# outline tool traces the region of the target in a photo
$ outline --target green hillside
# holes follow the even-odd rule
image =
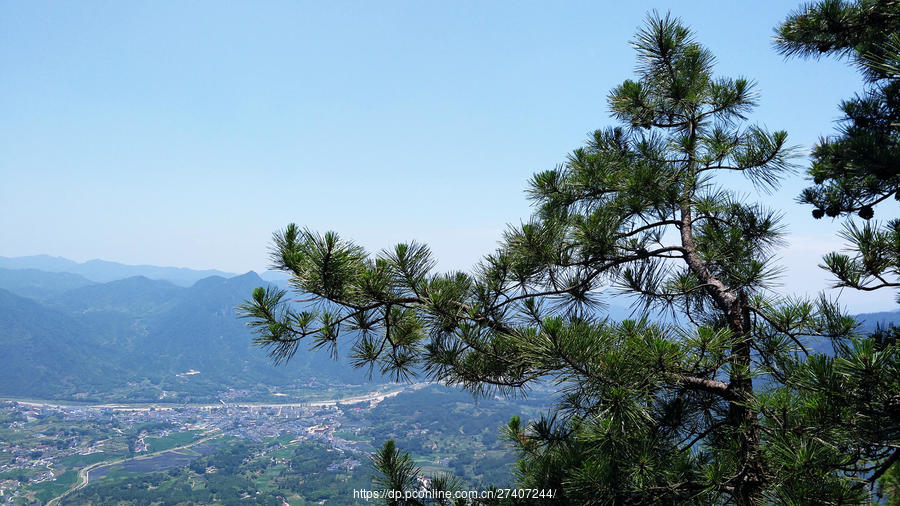
[[[0,396],[97,401],[216,401],[223,393],[262,400],[277,394],[280,398],[302,398],[339,385],[365,383],[365,374],[320,353],[302,356],[287,366],[274,367],[264,351],[252,345],[252,335],[233,310],[253,288],[268,284],[253,272],[231,278],[212,276],[185,288],[163,281],[134,277],[107,283],[82,285],[58,295],[53,288],[35,289],[36,283],[18,283],[29,288],[18,295],[4,290],[0,299],[0,349],[8,366],[0,369]],[[35,279],[45,278],[48,273],[32,274]]]

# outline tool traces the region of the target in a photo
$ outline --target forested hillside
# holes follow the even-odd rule
[[[248,390],[244,396],[261,401],[282,390],[287,399],[301,395],[309,383],[322,387],[365,383],[366,375],[341,362],[331,361],[325,353],[308,353],[286,366],[273,368],[264,351],[252,346],[251,334],[236,316],[234,308],[249,290],[267,284],[254,272],[230,278],[211,276],[188,287],[140,276],[95,284],[71,274],[26,270],[0,270],[0,346],[6,366],[0,369],[0,396],[52,399],[123,401],[214,401],[221,392]]]

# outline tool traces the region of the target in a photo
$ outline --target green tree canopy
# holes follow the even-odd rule
[[[847,58],[861,70],[868,86],[863,92],[841,103],[840,108],[843,114],[837,134],[820,140],[812,154],[813,162],[808,172],[815,185],[802,192],[801,201],[814,206],[813,215],[818,218],[824,215],[835,217],[843,213],[858,213],[863,219],[870,219],[874,214],[873,205],[900,197],[900,85],[897,51],[900,47],[900,3],[893,0],[859,0],[852,2],[840,0],[822,0],[802,7],[789,15],[777,30],[776,45],[783,55],[810,57],[829,55]]]
[[[868,222],[875,215],[874,206],[883,202],[888,213],[896,212],[896,200],[900,200],[900,68],[900,3],[890,0],[861,0],[854,2],[825,0],[805,5],[791,15],[778,27],[776,43],[782,54],[810,57],[829,55],[849,58],[862,72],[868,88],[862,93],[841,103],[842,117],[837,135],[821,139],[813,151],[808,173],[814,184],[800,194],[800,201],[813,206],[813,216],[817,218],[855,213],[867,221],[862,225],[847,221],[842,235],[849,245],[850,253],[831,253],[825,257],[823,267],[837,277],[836,288],[846,287],[869,291],[890,287],[900,287],[900,220],[892,219],[884,223]]]
[[[900,220],[892,219],[882,223],[868,221],[874,216],[874,207],[882,202],[889,214],[896,212],[896,200],[900,200],[900,67],[900,3],[890,0],[859,0],[854,2],[825,0],[805,5],[790,15],[777,29],[776,45],[782,53],[789,56],[815,57],[829,55],[847,58],[862,71],[867,86],[865,91],[841,103],[842,117],[837,135],[821,139],[812,152],[812,163],[807,172],[815,184],[803,191],[799,201],[812,205],[814,217],[849,215],[855,213],[867,221],[862,226],[848,221],[841,236],[849,243],[849,253],[831,253],[825,257],[823,266],[838,279],[834,286],[870,291],[888,287],[900,288]]]
[[[869,291],[900,287],[900,220],[893,218],[884,223],[870,222],[877,204],[889,214],[896,211],[896,200],[900,200],[900,62],[900,3],[889,0],[858,0],[854,2],[825,0],[805,5],[791,15],[778,27],[777,45],[783,54],[810,57],[829,55],[847,58],[859,68],[866,82],[865,91],[841,103],[842,117],[837,135],[822,139],[812,152],[812,164],[807,172],[815,184],[800,195],[800,202],[813,205],[813,217],[849,215],[841,236],[848,242],[848,253],[828,253],[822,267],[832,273],[837,280],[833,287]],[[876,474],[883,474],[882,487],[892,498],[892,504],[900,500],[896,490],[900,468],[896,451],[875,469]],[[879,329],[872,337],[880,350],[895,344],[900,332],[897,328]],[[890,401],[894,407],[886,415],[898,419],[896,394]],[[851,219],[854,212],[867,221],[860,226]]]
[[[304,341],[336,352],[338,339],[353,339],[352,364],[403,379],[419,376],[481,393],[520,393],[536,382],[555,382],[561,391],[558,406],[544,418],[525,424],[513,418],[505,432],[521,455],[516,471],[523,486],[557,490],[555,502],[590,503],[853,502],[866,500],[868,484],[896,454],[898,425],[884,414],[898,406],[897,346],[857,335],[855,322],[828,300],[806,301],[779,295],[771,289],[779,271],[772,263],[773,249],[783,241],[778,213],[746,200],[719,183],[721,173],[741,173],[760,191],[772,190],[792,168],[787,135],[746,122],[758,98],[751,80],[715,77],[713,56],[677,18],[651,15],[632,43],[637,55],[637,77],[614,88],[608,98],[617,126],[596,131],[557,168],[533,175],[528,192],[537,210],[527,222],[508,229],[498,250],[469,272],[436,273],[429,248],[417,243],[401,244],[374,255],[332,232],[321,234],[291,224],[274,235],[273,265],[289,273],[295,289],[316,299],[316,309],[294,310],[283,291],[258,288],[241,309],[275,360],[288,360]],[[603,296],[633,295],[638,317],[616,323],[603,317]],[[673,315],[669,323],[648,319],[649,310]],[[835,351],[828,355],[813,352],[824,344]]]

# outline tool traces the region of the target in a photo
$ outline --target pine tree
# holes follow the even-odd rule
[[[900,3],[889,0],[858,0],[854,2],[825,0],[803,6],[780,25],[776,42],[782,53],[789,56],[816,57],[826,55],[848,58],[862,73],[867,87],[863,93],[840,103],[843,115],[837,135],[822,139],[814,149],[808,174],[815,184],[801,194],[799,201],[812,205],[814,218],[847,216],[842,236],[848,243],[850,254],[833,252],[826,255],[822,266],[836,277],[834,287],[870,291],[900,287],[900,220],[893,218],[882,224],[872,221],[877,204],[882,213],[894,214],[900,197],[900,51]],[[846,403],[855,410],[865,410],[872,421],[870,440],[894,448],[892,453],[881,452],[882,457],[870,469],[876,479],[881,476],[882,489],[897,501],[896,483],[900,469],[896,427],[900,418],[900,389],[894,381],[884,378],[877,388],[890,392],[881,408],[860,405],[867,399],[867,392],[861,390],[858,395],[827,398],[829,402]],[[870,339],[871,351],[885,351],[895,347],[900,328],[877,329]],[[852,377],[855,384],[862,385],[871,378]],[[853,220],[853,212],[866,221],[861,225]],[[830,374],[834,369],[822,368]]]
[[[841,103],[842,118],[838,134],[821,140],[814,149],[808,174],[815,184],[802,192],[799,201],[812,205],[814,218],[855,214],[867,221],[861,225],[848,220],[842,234],[850,246],[851,254],[832,253],[824,259],[825,266],[837,279],[835,286],[869,291],[889,287],[900,288],[900,220],[892,219],[885,223],[871,222],[878,204],[889,214],[896,213],[896,202],[900,197],[900,69],[900,3],[890,0],[859,0],[855,2],[826,0],[804,6],[789,16],[778,29],[776,43],[782,53],[789,56],[815,57],[825,55],[848,58],[862,73],[866,82],[866,91]]]
[[[814,216],[819,218],[825,215],[832,217],[845,213],[858,213],[864,220],[874,216],[874,205],[900,197],[900,86],[897,52],[900,47],[900,3],[893,0],[859,0],[852,2],[837,0],[824,0],[802,7],[787,18],[777,30],[776,45],[785,56],[817,57],[827,55],[847,58],[861,70],[867,86],[863,93],[840,103],[843,115],[837,135],[821,139],[812,154],[813,162],[808,172],[815,185],[802,192],[801,200],[815,207]]]
[[[521,456],[515,470],[523,487],[555,490],[554,503],[654,503],[859,502],[868,499],[866,486],[896,452],[897,423],[884,413],[897,407],[897,347],[858,336],[855,322],[825,298],[810,301],[781,296],[771,289],[779,271],[771,259],[783,236],[778,213],[745,200],[719,183],[721,173],[740,173],[760,191],[771,191],[791,169],[792,150],[783,131],[770,132],[745,120],[758,99],[752,81],[713,76],[714,57],[677,18],[653,14],[632,42],[638,59],[637,79],[625,81],[610,92],[609,103],[618,126],[596,131],[557,168],[534,175],[527,191],[537,210],[529,221],[506,231],[501,247],[482,261],[471,273],[436,273],[429,248],[413,242],[372,255],[332,232],[321,234],[291,224],[274,235],[273,265],[291,274],[293,287],[319,301],[316,310],[293,310],[284,291],[258,288],[241,308],[276,362],[290,358],[304,341],[336,353],[338,339],[354,339],[351,363],[402,380],[417,376],[465,388],[476,394],[524,392],[536,382],[554,382],[562,394],[554,411],[528,424],[514,418],[504,431]],[[636,314],[633,319],[615,323],[603,317],[603,296],[634,295]],[[831,342],[835,357],[814,352],[814,345]]]
[[[402,452],[396,448],[394,440],[387,440],[381,449],[377,450],[373,456],[373,467],[384,472],[373,480],[376,485],[380,486],[382,490],[396,492],[400,497],[388,497],[387,503],[393,505],[408,505],[421,504],[419,501],[405,500],[402,493],[416,489],[417,478],[421,473],[420,469],[416,466],[408,452]]]
[[[372,458],[374,469],[380,473],[373,478],[373,482],[383,491],[393,492],[384,499],[387,504],[399,506],[417,506],[426,504],[451,505],[465,506],[466,502],[463,498],[454,498],[452,493],[461,489],[461,482],[459,478],[447,473],[440,473],[424,483],[418,483],[422,474],[421,469],[415,465],[409,453],[399,450],[392,439],[385,442],[381,449],[376,450]]]

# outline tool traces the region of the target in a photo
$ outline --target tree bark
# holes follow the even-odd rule
[[[735,499],[740,504],[752,504],[760,492],[764,482],[764,469],[761,457],[759,432],[757,422],[757,412],[750,405],[754,397],[752,378],[749,373],[751,362],[751,323],[749,307],[745,294],[740,294],[732,305],[728,312],[729,326],[734,334],[732,370],[729,382],[736,399],[730,402],[727,423],[738,432],[740,439],[740,467],[733,481]]]
[[[751,362],[751,323],[749,306],[745,293],[735,294],[711,272],[698,254],[693,240],[691,203],[686,201],[681,204],[681,240],[685,253],[685,260],[691,270],[703,284],[707,285],[706,289],[726,316],[733,338],[731,361],[732,369],[727,388],[729,395],[723,396],[730,403],[726,423],[736,433],[740,440],[739,466],[736,474],[727,484],[733,488],[734,501],[740,504],[752,504],[764,485],[764,468],[762,463],[756,411],[749,406],[754,397],[752,379],[749,373]]]

